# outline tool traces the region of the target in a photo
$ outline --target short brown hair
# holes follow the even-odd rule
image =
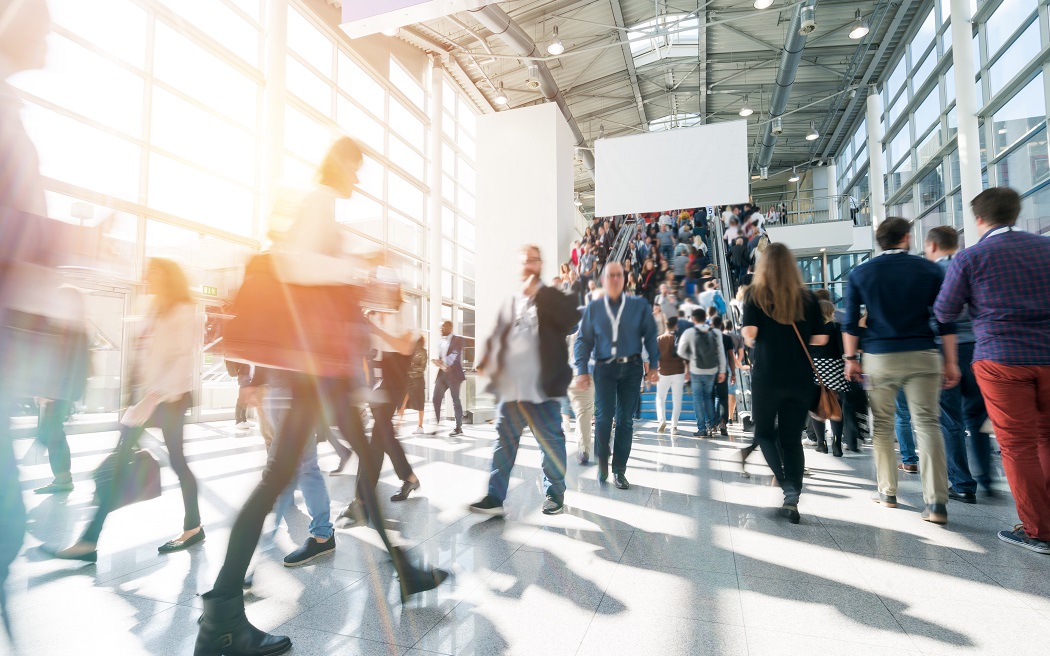
[[[817,289],[813,290],[814,294],[818,301],[831,301],[831,295],[829,290],[822,288]]]
[[[970,203],[975,216],[979,217],[986,223],[993,225],[1014,225],[1020,213],[1021,207],[1021,200],[1019,194],[1009,187],[993,187],[980,192]]]
[[[876,240],[879,246],[883,250],[889,250],[897,246],[910,232],[912,228],[912,222],[900,217],[888,217],[879,225],[876,234]]]
[[[958,250],[959,238],[958,233],[952,226],[944,226],[936,226],[928,231],[925,238],[925,242],[935,244],[939,250],[948,251]]]

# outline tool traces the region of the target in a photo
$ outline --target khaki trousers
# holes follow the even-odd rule
[[[871,384],[868,396],[873,416],[873,439],[879,492],[888,495],[896,495],[898,478],[897,459],[894,443],[895,400],[899,389],[904,388],[916,435],[919,453],[919,469],[925,504],[946,504],[948,500],[947,466],[944,443],[941,431],[939,400],[944,360],[938,350],[925,350],[883,354],[863,354],[863,371],[870,376]]]
[[[569,385],[568,396],[577,424],[576,434],[579,453],[593,454],[592,445],[592,425],[594,413],[595,395],[593,382],[586,390],[580,390],[574,385]]]

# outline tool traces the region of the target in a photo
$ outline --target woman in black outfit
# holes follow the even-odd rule
[[[784,494],[784,503],[779,513],[793,523],[801,521],[797,507],[802,489],[804,458],[801,436],[818,391],[804,344],[822,346],[828,343],[825,324],[815,297],[805,288],[792,250],[778,243],[770,246],[760,260],[744,306],[742,334],[747,344],[755,347],[755,359],[752,371],[753,413],[756,439]]]
[[[844,377],[843,347],[840,326],[834,321],[835,305],[827,300],[820,300],[819,304],[825,324],[825,331],[830,338],[825,346],[815,346],[810,349],[811,355],[827,387],[837,393],[841,407],[845,406],[845,395],[851,385]],[[828,453],[824,422],[810,416],[808,432],[817,443],[816,452]],[[842,457],[843,420],[830,420],[833,435],[832,452],[835,457]]]

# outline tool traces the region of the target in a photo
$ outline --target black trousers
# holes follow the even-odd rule
[[[160,426],[172,468],[179,478],[185,509],[184,530],[190,530],[201,525],[198,503],[197,483],[186,461],[184,449],[184,434],[185,414],[193,402],[191,395],[187,393],[176,401],[158,404],[149,423]],[[122,427],[116,450],[116,457],[109,489],[97,490],[100,503],[92,520],[87,526],[81,539],[88,542],[97,543],[106,518],[111,511],[113,495],[123,486],[134,451],[143,432],[143,427]]]
[[[861,441],[867,430],[868,407],[866,393],[859,385],[851,385],[851,390],[840,397],[842,405],[843,421],[843,436],[847,448],[854,451],[859,450]]]
[[[64,423],[68,419],[73,403],[65,400],[53,400],[46,403],[41,409],[38,422],[37,441],[47,449],[50,467],[54,476],[65,475],[71,475],[71,455],[64,429]]]
[[[259,539],[264,521],[279,495],[291,481],[297,469],[304,449],[311,442],[323,403],[327,403],[341,432],[358,454],[361,461],[358,490],[369,517],[392,556],[400,577],[406,570],[407,559],[389,540],[375,492],[378,470],[372,447],[365,438],[360,415],[348,398],[352,386],[347,380],[321,379],[297,373],[281,373],[287,379],[281,383],[291,390],[290,406],[280,426],[279,435],[260,482],[244,504],[233,525],[227,553],[214,587],[216,595],[224,598],[241,596],[244,577]],[[378,463],[383,458],[380,450]]]
[[[783,491],[785,503],[796,505],[801,494],[804,468],[804,451],[801,441],[804,428],[817,391],[815,386],[806,386],[802,389],[765,385],[753,385],[753,419],[755,426],[755,437],[769,466]]]
[[[726,379],[720,383],[716,382],[713,388],[713,393],[717,407],[717,410],[720,416],[720,423],[723,425],[727,424],[729,419],[728,402],[729,395],[728,388],[728,379],[729,375],[727,372]]]

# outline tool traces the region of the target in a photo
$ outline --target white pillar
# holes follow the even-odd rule
[[[842,220],[840,213],[840,206],[838,196],[837,166],[833,158],[827,164],[827,190],[829,198],[829,203],[828,207],[829,215],[829,221],[837,221]]]
[[[271,0],[268,4],[266,19],[266,47],[263,127],[261,132],[263,136],[263,210],[256,236],[263,242],[266,237],[267,219],[277,199],[284,149],[284,112],[285,102],[288,0]]]
[[[964,239],[967,244],[974,244],[977,240],[977,229],[970,202],[982,189],[976,91],[975,86],[975,64],[970,46],[972,39],[972,17],[969,0],[951,0],[951,23],[958,131],[957,140],[960,165]]]
[[[885,163],[882,150],[883,132],[881,128],[882,99],[876,87],[872,85],[868,87],[866,120],[869,160],[869,173],[870,207],[873,231],[880,224],[885,217],[885,205],[886,201],[884,184],[885,172]]]
[[[429,109],[430,127],[429,153],[430,157],[429,182],[430,193],[428,210],[429,220],[429,321],[431,340],[429,347],[431,353],[437,353],[436,341],[440,335],[442,300],[442,276],[443,204],[442,200],[443,106],[443,77],[440,62],[431,56]]]

